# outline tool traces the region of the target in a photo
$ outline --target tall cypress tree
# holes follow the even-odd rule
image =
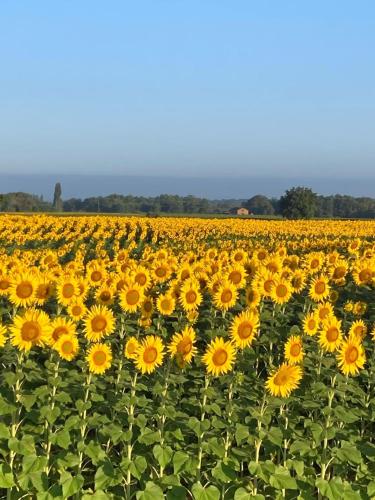
[[[55,184],[54,194],[53,205],[54,209],[59,212],[63,211],[63,202],[61,197],[62,191],[60,182],[59,182]]]

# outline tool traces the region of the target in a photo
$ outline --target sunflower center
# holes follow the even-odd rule
[[[110,300],[111,298],[111,294],[107,291],[103,291],[102,293],[101,291],[100,297],[102,301],[106,301],[105,302]]]
[[[190,353],[192,349],[192,342],[190,338],[186,338],[179,342],[179,343],[177,347],[177,352],[181,354],[186,355]]]
[[[8,288],[9,288],[9,281],[2,279],[4,280],[0,280],[0,289],[5,290]]]
[[[264,290],[268,293],[270,293],[273,285],[274,284],[273,280],[266,280],[264,283]]]
[[[23,340],[26,341],[30,341],[30,342],[34,341],[39,337],[41,332],[40,327],[38,323],[33,321],[28,321],[23,324],[23,325],[21,329],[21,335]]]
[[[155,347],[148,347],[145,351],[143,355],[143,359],[145,363],[154,363],[157,358],[157,351]]]
[[[150,311],[151,313],[152,307],[152,303],[149,301],[148,301],[144,303],[143,307],[145,312],[149,313]]]
[[[66,298],[70,298],[74,295],[75,289],[73,285],[69,283],[64,285],[62,291],[62,295]]]
[[[295,357],[299,356],[299,355],[301,352],[301,346],[297,343],[296,343],[292,345],[290,349],[290,354]]]
[[[197,298],[197,294],[192,290],[191,290],[187,292],[186,297],[186,302],[190,304],[194,303],[195,302]]]
[[[100,332],[104,330],[106,328],[107,324],[107,319],[102,316],[95,316],[91,321],[91,326],[93,331],[96,332]]]
[[[159,277],[164,277],[166,275],[166,271],[164,267],[160,267],[156,269],[155,274]]]
[[[227,303],[231,301],[232,299],[233,294],[232,293],[230,290],[224,290],[221,295],[221,300],[223,303]]]
[[[288,380],[288,377],[286,373],[284,372],[280,372],[276,374],[274,378],[274,384],[278,386],[282,386],[286,384]]]
[[[145,285],[145,284],[147,280],[146,275],[142,273],[138,273],[135,279],[135,280],[138,284],[142,286]]]
[[[348,348],[345,354],[345,358],[347,363],[352,363],[356,362],[359,356],[359,354],[358,349],[354,346],[352,346]]]
[[[212,359],[215,366],[221,366],[225,364],[228,358],[228,354],[227,354],[226,350],[222,349],[218,349],[214,354]]]
[[[335,279],[339,279],[344,277],[346,273],[346,271],[344,267],[340,266],[341,267],[337,267],[334,272],[334,277]]]
[[[72,307],[72,314],[75,316],[77,316],[81,314],[82,310],[82,308],[78,305],[76,305]]]
[[[183,270],[181,274],[181,279],[183,280],[187,279],[190,275],[189,271],[187,270]]]
[[[238,336],[242,339],[246,339],[251,336],[253,328],[251,323],[249,322],[244,322],[240,324],[238,328]]]
[[[102,275],[100,271],[96,270],[91,273],[91,277],[92,281],[97,282],[98,280],[99,282],[102,277]]]
[[[279,284],[276,289],[276,293],[277,297],[283,298],[287,296],[288,290],[288,288],[283,284]]]
[[[135,343],[133,342],[129,342],[127,346],[127,350],[129,354],[134,354],[136,350],[137,347]]]
[[[314,319],[310,319],[308,322],[308,328],[312,330],[316,327],[316,321]]]
[[[325,292],[326,288],[326,286],[324,282],[320,281],[315,284],[315,292],[318,294],[323,294]]]
[[[319,265],[319,260],[317,259],[313,259],[311,262],[311,269],[314,269],[318,267]]]
[[[22,282],[17,286],[16,291],[17,296],[22,299],[25,299],[31,296],[33,292],[33,288],[30,282]]]
[[[369,281],[372,277],[372,273],[367,269],[360,271],[359,276],[360,281]]]
[[[47,285],[40,285],[37,290],[37,296],[42,299],[47,297],[49,293],[49,286]]]
[[[170,300],[166,299],[163,299],[161,302],[161,309],[165,311],[165,310],[169,310],[171,306],[171,304]]]
[[[240,272],[238,271],[232,271],[229,276],[229,279],[233,282],[231,283],[237,284],[241,282],[242,276]]]
[[[99,366],[104,364],[106,361],[107,357],[104,351],[98,351],[93,354],[93,360],[94,364]]]
[[[328,328],[327,332],[326,337],[329,342],[334,342],[338,339],[339,335],[339,332],[337,328],[333,326],[333,327]]]
[[[52,336],[55,341],[57,341],[61,335],[66,334],[68,333],[68,329],[64,326],[58,326],[60,327],[55,328],[53,332]]]
[[[138,303],[140,296],[138,291],[136,290],[131,290],[126,293],[126,299],[128,304],[131,305],[135,305]]]
[[[322,308],[321,310],[320,308],[319,314],[319,318],[322,320],[326,319],[329,313],[330,312],[328,308]]]
[[[68,341],[63,342],[61,346],[61,349],[63,353],[68,355],[72,353],[73,351],[73,345],[71,341],[70,340],[66,340]]]

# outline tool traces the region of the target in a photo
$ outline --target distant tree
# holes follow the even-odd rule
[[[59,182],[55,184],[53,203],[53,205],[54,209],[59,212],[63,211],[63,202],[61,196],[62,192],[61,185]]]
[[[303,219],[312,218],[316,214],[317,202],[317,196],[310,188],[302,187],[294,187],[288,190],[287,190],[280,200],[280,209],[283,216],[290,219]]]
[[[242,205],[253,213],[257,215],[273,215],[275,212],[273,205],[267,197],[262,195],[255,195]]]

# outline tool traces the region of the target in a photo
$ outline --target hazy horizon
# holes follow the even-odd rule
[[[60,182],[62,186],[62,199],[83,198],[113,194],[153,197],[162,194],[174,194],[182,196],[192,195],[210,199],[247,199],[257,194],[262,194],[268,197],[279,197],[288,189],[294,186],[302,186],[309,187],[319,194],[324,195],[338,194],[349,195],[358,197],[363,196],[375,198],[375,176],[362,179],[354,178],[338,178],[278,177],[197,177],[155,176],[56,174],[39,174],[32,175],[0,174],[0,193],[16,192],[20,191],[42,196],[47,200],[52,200],[55,183]]]

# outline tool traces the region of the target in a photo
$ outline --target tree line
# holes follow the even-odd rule
[[[0,194],[0,211],[15,212],[62,212],[123,213],[157,215],[162,214],[218,214],[229,213],[233,208],[246,207],[250,213],[261,216],[282,216],[288,218],[375,218],[375,199],[368,197],[355,197],[343,195],[322,196],[305,187],[294,187],[288,190],[279,198],[269,198],[263,195],[256,195],[248,199],[210,200],[190,195],[183,196],[164,194],[154,197],[149,197],[113,194],[106,196],[89,197],[84,199],[74,198],[63,200],[61,185],[57,182],[55,189],[52,203],[44,200],[43,197],[21,192],[14,193]]]

